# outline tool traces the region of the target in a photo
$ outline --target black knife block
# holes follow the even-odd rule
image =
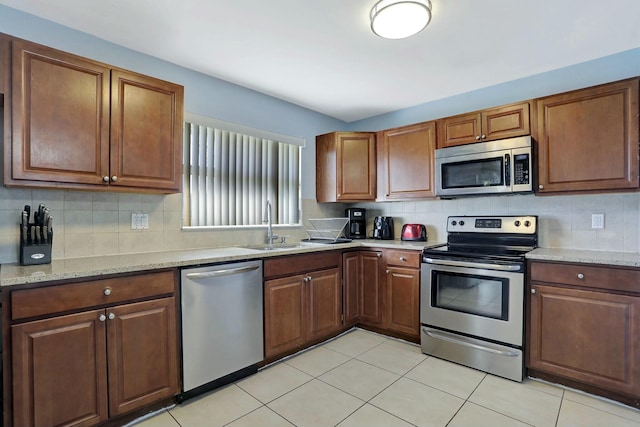
[[[51,256],[53,240],[53,231],[48,232],[48,243],[40,242],[41,243],[33,242],[30,235],[27,236],[27,241],[25,242],[22,237],[22,227],[20,227],[20,265],[28,265],[51,264]]]

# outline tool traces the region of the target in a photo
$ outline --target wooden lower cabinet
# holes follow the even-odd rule
[[[98,319],[104,310],[90,311],[11,326],[13,367],[13,426],[54,426],[67,425],[90,426],[108,419],[106,347],[105,333],[106,323]]]
[[[640,298],[638,287],[640,270],[635,270],[550,263],[532,263],[531,278],[529,297],[528,348],[527,367],[536,371],[572,381],[569,385],[576,386],[581,384],[597,388],[589,391],[596,392],[603,390],[626,396],[640,402]],[[616,287],[623,289],[636,288],[636,295],[611,290]]]
[[[264,305],[264,322],[265,358],[268,359],[297,350],[314,341],[329,337],[342,330],[342,287],[340,262],[341,257],[339,253],[302,255],[265,260]],[[299,268],[309,268],[308,272],[300,272]],[[299,274],[287,275],[294,272]]]
[[[354,324],[372,327],[376,331],[398,335],[418,342],[419,336],[420,252],[410,250],[376,249],[350,252],[345,253],[343,264],[345,286],[345,313],[349,314],[348,318]],[[351,302],[357,295],[358,305]],[[353,313],[357,306],[357,316]]]
[[[387,299],[386,303],[387,309],[386,324],[386,328],[392,331],[401,333],[415,337],[419,337],[419,303],[420,271],[415,269],[410,268],[392,267],[387,267]]]
[[[69,314],[53,316],[11,325],[12,426],[91,426],[104,423],[123,415],[172,397],[180,392],[179,355],[176,310],[176,297],[172,295],[140,302],[125,303]],[[84,299],[99,298],[90,296],[97,289],[92,285],[108,283],[109,295],[116,299],[130,288],[126,278],[84,282],[88,292]],[[23,301],[21,292],[29,295],[42,292],[60,296],[61,287],[68,292],[73,285],[63,285],[15,291],[14,308],[18,309],[18,301]],[[164,273],[132,276],[132,282],[146,277],[162,285],[171,283],[174,277],[172,271]],[[101,287],[99,294],[106,296]],[[19,319],[18,313],[13,319]]]

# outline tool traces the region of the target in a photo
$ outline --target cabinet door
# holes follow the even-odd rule
[[[540,285],[533,283],[532,289],[530,317],[529,367],[614,391],[637,396],[640,392],[640,304],[640,297],[634,297]]]
[[[481,134],[481,114],[478,112],[459,115],[438,120],[438,135],[437,148],[442,148],[478,142]]]
[[[301,347],[305,341],[304,317],[305,313],[305,307],[304,276],[298,275],[290,277],[265,281],[264,286],[264,297],[265,359]]]
[[[344,325],[350,325],[354,324],[358,321],[360,312],[360,284],[361,270],[360,266],[361,252],[348,252],[343,255],[343,319]]]
[[[339,133],[337,144],[337,200],[342,201],[365,200],[375,200],[375,185],[376,181],[375,158],[375,138],[374,134],[368,133]]]
[[[308,311],[305,317],[307,336],[307,341],[311,341],[319,338],[325,337],[341,329],[342,297],[340,275],[340,269],[335,268],[314,272],[308,274],[306,283],[308,299]]]
[[[389,330],[409,335],[414,338],[419,337],[419,286],[420,274],[419,270],[394,267],[388,267],[386,284],[387,288],[387,299],[386,303],[387,307],[386,326]]]
[[[577,191],[638,188],[638,93],[639,87],[638,78],[543,98],[536,101],[537,129],[536,139],[538,143],[539,155],[539,192]]]
[[[105,329],[105,322],[98,319],[105,310],[97,310],[15,325],[11,327],[12,341],[13,385],[13,406],[14,426],[58,426],[63,425],[92,426],[108,418],[107,398],[107,377]]]
[[[158,189],[179,192],[182,184],[182,133],[183,111],[183,87],[178,85],[123,70],[112,70],[111,105],[111,185]]]
[[[362,251],[360,258],[360,268],[362,273],[360,283],[361,290],[360,291],[361,298],[360,309],[361,322],[367,324],[374,326],[382,326],[383,318],[383,302],[384,298],[383,281],[381,276],[382,270],[382,252],[376,251]]]
[[[11,173],[6,170],[7,183],[17,180],[43,181],[51,187],[51,182],[104,185],[102,177],[109,174],[109,69],[102,64],[39,45],[14,39],[12,50],[13,72],[12,101],[12,114]],[[9,165],[9,157],[4,161]]]
[[[482,133],[480,136],[482,140],[493,140],[521,136],[530,134],[530,112],[529,103],[522,103],[520,104],[510,105],[487,110],[483,111],[481,116],[482,124]]]
[[[179,382],[177,328],[175,308],[175,297],[155,300],[107,308],[107,341],[109,372],[108,378],[109,386],[109,401],[110,415],[115,416],[128,412],[148,404],[173,396],[179,392]]]
[[[404,199],[425,198],[435,196],[434,179],[434,156],[436,132],[436,122],[427,122],[410,126],[388,130],[382,133],[383,164],[385,176],[384,198],[389,199]]]

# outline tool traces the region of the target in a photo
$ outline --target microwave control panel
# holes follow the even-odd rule
[[[518,154],[514,156],[514,185],[525,185],[530,183],[530,154],[526,153],[527,154]]]

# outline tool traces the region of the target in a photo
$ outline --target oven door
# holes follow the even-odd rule
[[[421,274],[421,292],[420,315],[422,324],[514,346],[522,347],[523,343],[524,275],[521,271],[521,265],[495,265],[480,263],[432,259],[427,262],[423,262]]]

